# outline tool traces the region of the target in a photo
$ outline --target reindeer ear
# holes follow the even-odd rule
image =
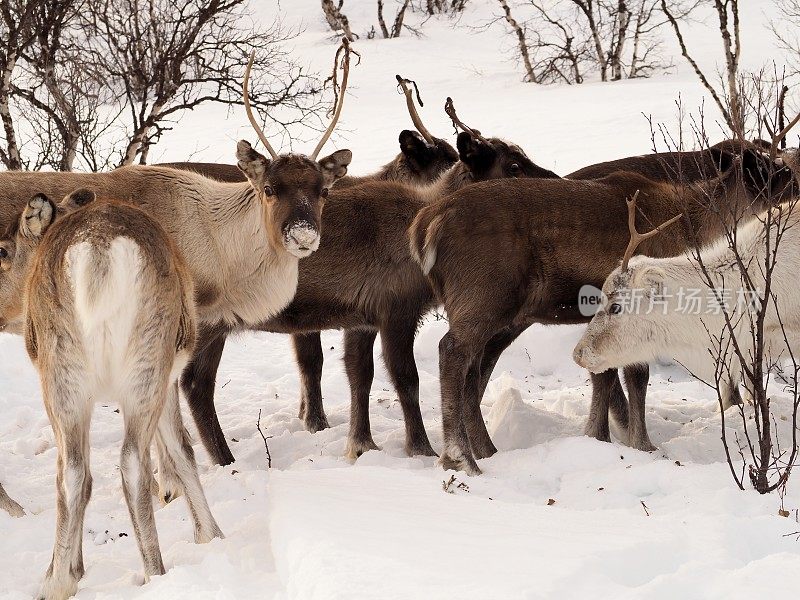
[[[410,164],[418,169],[422,168],[430,162],[431,158],[430,148],[419,133],[409,130],[403,130],[399,136],[400,149],[405,158]]]
[[[55,219],[56,211],[56,206],[48,197],[43,194],[37,194],[27,204],[23,212],[20,223],[20,230],[25,237],[37,238],[42,236]]]
[[[768,152],[771,150],[772,144],[771,142],[760,138],[752,139],[752,144],[757,148],[764,152]]]
[[[416,163],[421,163],[425,161],[425,156],[429,151],[429,147],[419,133],[409,130],[403,130],[399,136],[400,149],[402,154]]]
[[[457,146],[460,160],[468,166],[473,173],[485,171],[490,169],[496,157],[494,149],[466,132],[462,132],[458,135],[457,142]]]
[[[331,186],[336,181],[347,174],[347,168],[352,160],[352,151],[344,149],[335,152],[330,155],[319,160],[318,163],[322,171],[323,177],[323,184],[326,188]]]
[[[663,292],[666,274],[661,267],[650,265],[644,265],[640,267],[633,267],[633,274],[631,278],[631,288],[636,289],[653,290],[657,295]]]
[[[785,164],[783,158],[779,157],[773,161],[768,154],[758,150],[749,149],[743,151],[741,159],[744,184],[752,194],[771,196],[779,193],[794,181],[794,174]]]
[[[7,271],[11,269],[13,261],[15,257],[15,239],[0,239],[0,270]]]
[[[736,158],[734,154],[715,147],[708,148],[708,151],[714,160],[714,164],[720,174],[725,173],[734,165]]]
[[[254,150],[250,143],[245,140],[241,140],[237,144],[236,159],[237,157],[237,166],[254,186],[263,184],[270,161],[265,156]]]
[[[96,197],[94,191],[82,188],[74,191],[64,198],[59,205],[59,208],[63,210],[66,213],[72,212],[94,201]]]

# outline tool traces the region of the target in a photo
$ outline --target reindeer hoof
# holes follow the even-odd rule
[[[73,596],[77,593],[78,585],[78,579],[66,573],[62,579],[52,575],[48,575],[44,581],[37,597],[41,600],[65,600]]]
[[[471,439],[470,443],[474,457],[478,459],[488,458],[497,453],[497,449],[490,439],[486,439],[473,443]]]
[[[659,450],[649,439],[645,438],[644,439],[632,440],[629,444],[630,447],[634,449],[646,452],[651,452]]]
[[[405,449],[407,455],[412,457],[415,456],[439,456],[433,449],[430,443],[427,439],[407,443]]]
[[[586,426],[584,430],[584,435],[595,439],[599,441],[606,442],[611,442],[610,432],[608,427],[604,428],[599,427],[595,424],[590,422]]]
[[[323,414],[313,415],[307,414],[303,417],[305,428],[308,431],[312,433],[316,433],[330,427],[327,419],[324,413]]]
[[[482,472],[471,454],[466,454],[457,448],[452,448],[444,450],[439,460],[440,465],[446,470],[451,470],[462,471],[468,475],[475,476],[480,475]]]
[[[346,452],[346,456],[349,460],[354,461],[364,453],[370,450],[380,450],[380,448],[376,445],[371,436],[369,436],[362,440],[350,439],[348,441]]]
[[[157,496],[162,505],[166,505],[177,498],[182,495],[182,487],[180,481],[175,475],[165,470],[162,472],[160,471],[158,475],[158,489]]]

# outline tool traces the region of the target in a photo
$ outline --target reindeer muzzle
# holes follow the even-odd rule
[[[284,228],[283,238],[286,250],[293,255],[299,258],[307,257],[319,247],[320,239],[320,234],[317,228],[308,221],[297,221]]]

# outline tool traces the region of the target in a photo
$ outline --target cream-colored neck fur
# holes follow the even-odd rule
[[[194,231],[188,226],[184,236],[188,243],[180,244],[197,288],[211,287],[215,301],[198,307],[198,316],[201,321],[217,322],[222,320],[230,324],[254,324],[265,320],[281,311],[292,299],[297,288],[298,259],[281,247],[275,249],[268,229],[271,225],[263,205],[249,183],[233,184],[217,182],[199,176],[179,179],[185,197],[197,198]]]

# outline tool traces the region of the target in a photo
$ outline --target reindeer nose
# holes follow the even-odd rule
[[[573,352],[573,359],[575,363],[582,367],[587,368],[587,363],[589,351],[588,347],[583,343],[579,343],[575,348]]]
[[[316,231],[309,228],[304,228],[300,229],[293,229],[289,238],[296,243],[299,248],[304,249],[309,249],[316,240],[318,236]]]
[[[319,231],[309,223],[305,222],[300,223],[296,223],[289,227],[285,235],[287,249],[291,252],[306,255],[316,250],[319,245]]]

